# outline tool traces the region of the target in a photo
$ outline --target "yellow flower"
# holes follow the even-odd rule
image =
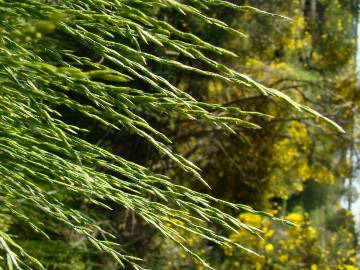
[[[266,227],[265,226],[263,230],[264,234],[265,239],[266,238],[270,238],[274,233],[274,231],[270,229],[269,229]]]
[[[318,270],[318,266],[316,264],[312,264],[310,268],[310,270]]]
[[[260,216],[248,213],[245,213],[240,215],[240,220],[245,223],[254,226],[259,226],[261,224],[262,220]]]
[[[267,253],[271,253],[274,249],[273,245],[270,243],[265,246],[265,250]]]
[[[317,234],[316,230],[312,227],[310,225],[307,229],[307,231],[306,235],[307,239],[311,240],[316,238]]]
[[[279,258],[280,262],[286,262],[288,259],[288,255],[281,255]]]
[[[286,219],[293,222],[297,224],[301,223],[303,220],[303,216],[301,214],[297,213],[292,213],[288,215],[287,214]]]
[[[359,269],[355,266],[351,265],[344,265],[345,268],[343,269],[348,270],[357,270]]]

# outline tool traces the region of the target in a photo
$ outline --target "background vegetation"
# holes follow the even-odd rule
[[[348,133],[344,136],[335,133],[322,124],[302,115],[297,115],[281,104],[269,102],[260,95],[249,94],[240,87],[229,86],[217,80],[203,81],[187,75],[178,83],[186,90],[203,100],[225,104],[236,104],[247,110],[254,110],[278,116],[274,119],[257,122],[263,129],[251,131],[240,128],[236,134],[224,134],[218,130],[192,123],[177,122],[175,133],[178,150],[201,167],[205,177],[213,188],[212,193],[230,200],[238,200],[247,204],[276,213],[300,224],[299,228],[291,230],[257,217],[246,214],[240,215],[240,219],[263,229],[265,242],[242,232],[230,234],[231,238],[237,241],[250,243],[252,249],[262,251],[262,257],[249,256],[245,253],[216,247],[208,243],[199,244],[197,239],[189,239],[206,256],[213,260],[218,269],[359,269],[356,263],[357,237],[351,211],[352,202],[357,198],[352,184],[357,174],[356,142],[357,134],[356,130],[358,94],[356,88],[355,62],[357,11],[355,1],[242,1],[257,7],[293,18],[291,23],[256,15],[231,13],[218,9],[214,16],[227,19],[228,24],[249,35],[246,39],[228,38],[199,27],[199,33],[236,52],[240,58],[228,60],[231,66],[253,76],[262,83],[280,90],[297,101],[316,109],[342,125]],[[171,252],[171,263],[158,269],[193,269],[192,263],[176,259],[176,253]],[[346,210],[339,204],[342,199],[347,202]],[[174,172],[181,180],[183,175]],[[165,250],[171,250],[167,244]],[[162,259],[168,262],[166,255]]]
[[[222,1],[75,1],[0,0],[0,98],[0,177],[0,242],[3,252],[0,265],[3,269],[112,269],[149,267],[153,269],[206,269],[206,262],[216,269],[310,269],[359,269],[356,254],[358,246],[351,206],[356,197],[353,186],[358,170],[357,131],[358,95],[355,70],[357,1],[333,0],[282,1],[278,0],[233,1],[238,7]],[[309,108],[315,109],[341,126],[347,133],[342,134]],[[299,226],[289,227],[274,217],[285,218]],[[346,209],[340,205],[341,199],[347,201]],[[283,15],[274,16],[260,10]],[[211,190],[201,180],[206,180]]]

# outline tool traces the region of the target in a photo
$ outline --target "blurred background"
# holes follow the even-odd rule
[[[243,109],[277,115],[274,119],[250,119],[264,128],[254,131],[241,128],[233,135],[208,124],[154,116],[152,122],[176,142],[173,148],[201,167],[203,175],[212,188],[211,194],[224,199],[244,203],[259,209],[268,211],[297,223],[299,227],[293,228],[256,216],[242,214],[238,218],[264,230],[265,241],[244,232],[232,233],[229,237],[258,252],[261,256],[254,256],[246,252],[220,247],[190,235],[187,244],[198,252],[217,269],[263,270],[268,269],[327,269],[339,269],[350,270],[359,269],[358,258],[358,238],[360,218],[359,181],[359,79],[356,70],[360,68],[360,54],[357,48],[358,32],[358,1],[341,0],[254,0],[250,1],[233,1],[240,5],[247,4],[268,11],[290,17],[291,21],[249,13],[232,12],[227,9],[208,10],[209,14],[225,21],[248,37],[242,38],[203,25],[193,18],[190,22],[180,17],[177,13],[159,12],[158,15],[171,21],[181,29],[190,29],[206,40],[234,51],[239,57],[219,60],[237,70],[250,75],[263,84],[281,91],[334,120],[346,130],[346,134],[339,134],[328,126],[302,114],[297,114],[287,106],[259,95],[250,94],[244,89],[215,80],[209,80],[198,75],[157,67],[167,76],[171,76],[175,84],[200,100],[207,102],[236,105]],[[128,234],[125,238],[138,237],[129,248],[147,259],[153,269],[202,269],[177,246],[149,230],[148,226],[128,217],[123,219],[123,227]],[[195,184],[172,163],[165,160],[152,149],[146,148],[142,140],[138,139],[131,150],[132,154],[147,149],[142,161],[159,172],[169,173],[176,181],[204,192],[210,191]],[[125,146],[127,140],[126,135],[116,143]]]

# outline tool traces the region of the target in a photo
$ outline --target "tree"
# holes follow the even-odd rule
[[[240,86],[229,85],[215,79],[209,81],[196,75],[182,74],[183,78],[179,80],[179,87],[203,101],[231,105],[235,104],[248,111],[255,111],[278,116],[273,119],[252,119],[263,128],[259,130],[247,130],[239,127],[233,135],[204,123],[200,124],[192,121],[175,120],[168,125],[174,129],[176,149],[199,166],[210,185],[214,196],[242,202],[269,211],[277,211],[279,216],[300,212],[310,212],[309,222],[319,233],[319,250],[324,252],[318,256],[325,256],[331,238],[338,238],[337,232],[341,232],[341,238],[349,244],[339,244],[338,256],[332,255],[335,260],[345,260],[348,252],[356,248],[354,226],[329,230],[328,225],[341,209],[340,203],[345,185],[345,180],[354,175],[356,168],[352,169],[357,149],[352,150],[357,135],[353,133],[358,110],[358,91],[354,84],[356,78],[354,60],[355,50],[354,27],[357,16],[357,10],[352,1],[316,1],[322,20],[311,20],[309,6],[305,1],[238,1],[239,4],[249,3],[271,12],[283,14],[294,20],[290,23],[248,13],[238,14],[219,9],[212,13],[218,18],[225,18],[230,25],[248,35],[247,39],[227,37],[200,27],[196,27],[197,34],[237,53],[240,58],[225,60],[233,68],[254,76],[258,81],[282,91],[297,101],[317,109],[338,122],[348,132],[344,136],[334,133],[321,123],[302,115],[296,115],[285,106],[248,91]],[[169,252],[160,259],[161,269],[196,269],[192,263],[183,259],[182,253],[171,246],[168,240],[157,253]],[[223,248],[189,236],[189,242],[212,261],[219,268],[224,260]],[[249,259],[249,269],[256,269],[255,260],[235,252],[229,261],[241,263],[235,269],[243,269],[245,260]],[[172,170],[179,182],[185,177],[180,170]],[[293,263],[302,265],[304,258],[295,255]],[[289,235],[276,225],[274,234]],[[252,236],[239,237],[241,242],[251,242]],[[167,265],[168,255],[171,259],[172,265]],[[274,241],[273,245],[277,251],[278,243]],[[267,264],[261,264],[265,268],[272,268]],[[305,240],[305,246],[312,243]],[[262,250],[257,245],[255,250]],[[334,270],[337,263],[332,263]],[[348,261],[346,265],[354,264]]]
[[[227,202],[172,182],[170,178],[112,153],[95,134],[118,130],[140,137],[187,173],[187,177],[207,185],[200,175],[198,167],[171,149],[169,138],[151,126],[146,119],[148,115],[179,117],[188,120],[207,121],[233,133],[235,126],[259,129],[257,124],[247,121],[246,116],[270,117],[257,112],[244,111],[234,106],[226,106],[198,101],[171,83],[165,75],[156,70],[153,66],[167,66],[222,81],[227,84],[242,85],[265,96],[272,96],[311,116],[320,118],[342,131],[336,124],[309,108],[296,102],[277,90],[263,86],[249,77],[213,60],[212,55],[235,56],[232,52],[209,43],[168,23],[166,18],[160,19],[156,16],[169,9],[174,10],[177,14],[234,34],[243,35],[221,21],[205,15],[208,7],[223,6],[233,10],[273,15],[248,6],[238,6],[225,1],[188,1],[188,4],[172,0],[139,1],[62,0],[0,0],[0,25],[1,29],[0,52],[0,89],[1,175],[0,190],[1,210],[0,245],[3,252],[1,267],[11,269],[82,269],[87,268],[102,269],[107,257],[112,257],[119,266],[130,265],[136,269],[143,268],[137,258],[127,254],[126,247],[116,244],[109,224],[102,224],[102,217],[116,205],[131,211],[182,247],[186,252],[205,265],[204,260],[185,245],[184,234],[191,233],[221,245],[229,246],[233,245],[251,252],[240,244],[217,233],[208,224],[232,230],[244,229],[256,234],[257,229],[224,212],[220,207],[226,207],[238,212],[243,211],[270,216],[241,204]],[[184,61],[179,62],[175,56],[178,55],[205,66],[189,65]]]

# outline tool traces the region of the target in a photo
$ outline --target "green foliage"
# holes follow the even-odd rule
[[[208,7],[222,6],[239,11],[249,11],[266,15],[273,15],[248,6],[238,6],[225,1],[191,1],[187,4],[175,0],[133,1],[72,0],[68,1],[22,0],[0,0],[0,97],[0,177],[0,194],[2,222],[0,233],[0,245],[3,252],[1,267],[11,269],[102,269],[106,257],[113,257],[119,266],[131,265],[136,269],[142,269],[138,259],[128,254],[123,246],[116,243],[107,225],[101,222],[104,211],[110,210],[113,204],[122,206],[153,226],[164,235],[177,243],[189,254],[205,265],[204,261],[186,246],[184,235],[190,233],[209,240],[220,245],[233,246],[252,252],[240,244],[209,228],[210,224],[234,231],[244,229],[254,234],[259,230],[222,211],[220,207],[263,214],[241,204],[230,203],[173,183],[168,176],[155,173],[147,168],[118,156],[88,139],[92,131],[86,123],[90,123],[104,133],[111,129],[125,131],[141,137],[187,173],[188,177],[196,179],[206,185],[197,167],[169,147],[170,139],[149,124],[145,117],[147,113],[190,120],[202,120],[234,133],[235,126],[258,129],[258,125],[247,120],[248,116],[269,117],[255,111],[245,111],[235,106],[227,106],[197,101],[192,96],[178,88],[153,68],[154,65],[170,67],[221,81],[228,84],[239,85],[265,96],[275,97],[299,111],[307,112],[310,116],[322,119],[342,131],[338,125],[307,107],[296,102],[280,91],[261,85],[250,78],[214,60],[210,55],[235,56],[232,52],[204,41],[195,35],[181,30],[154,15],[170,9],[221,30],[237,35],[243,35],[222,21],[204,15]],[[179,55],[201,63],[203,67],[179,62],[173,55]],[[83,123],[74,123],[63,114],[81,115]],[[58,249],[69,252],[60,257]],[[99,251],[94,256],[94,248]]]
[[[277,89],[298,102],[317,109],[341,125],[348,133],[343,136],[333,132],[321,122],[293,112],[286,106],[237,85],[229,85],[218,79],[208,79],[182,72],[178,86],[204,102],[219,103],[229,106],[237,105],[248,111],[258,111],[266,115],[277,116],[273,118],[257,118],[247,115],[247,120],[262,126],[262,130],[251,130],[240,127],[235,128],[236,133],[230,134],[203,122],[169,120],[169,125],[173,130],[176,149],[202,169],[204,177],[213,188],[210,193],[215,196],[243,202],[261,209],[277,210],[277,215],[289,216],[300,208],[310,212],[300,230],[287,230],[266,220],[260,221],[268,224],[263,229],[269,225],[274,232],[272,237],[264,237],[268,241],[262,241],[250,234],[240,231],[231,235],[232,239],[249,243],[252,249],[259,251],[262,257],[249,256],[241,251],[233,251],[232,256],[225,256],[221,247],[191,236],[186,239],[195,249],[220,269],[307,269],[357,269],[354,252],[358,247],[351,215],[339,206],[345,191],[345,181],[358,173],[354,163],[354,145],[358,137],[356,128],[359,98],[355,80],[356,76],[354,62],[355,50],[354,27],[358,15],[353,5],[355,1],[291,1],[267,0],[263,1],[239,1],[240,4],[249,4],[291,17],[292,21],[288,22],[246,13],[239,14],[222,9],[211,12],[216,18],[224,18],[231,26],[248,35],[247,39],[228,37],[209,28],[196,27],[197,34],[237,53],[239,57],[235,59],[223,59],[233,68],[252,75],[257,81]],[[183,252],[166,241],[159,249],[158,269],[202,269],[184,258]],[[308,227],[313,227],[319,239],[315,241],[302,236]],[[174,168],[171,172],[181,184],[185,174]],[[317,3],[314,20],[310,11],[310,2]],[[267,254],[265,248],[268,243],[273,246],[273,254]],[[293,251],[287,248],[287,243],[295,243]],[[340,213],[347,213],[346,220]],[[198,185],[190,185],[198,190]],[[183,23],[182,28],[190,27]]]

